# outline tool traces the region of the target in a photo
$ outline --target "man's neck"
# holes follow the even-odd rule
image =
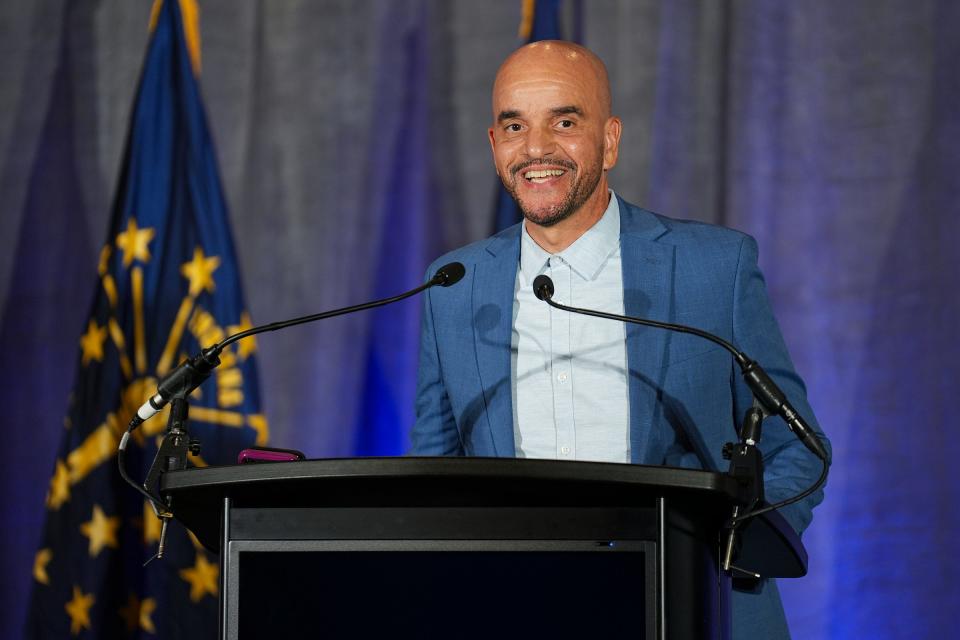
[[[554,225],[547,227],[541,226],[526,220],[526,229],[531,238],[542,248],[549,253],[554,254],[559,253],[571,245],[600,220],[609,204],[610,194],[605,180],[601,180],[593,194],[578,210],[568,217]]]

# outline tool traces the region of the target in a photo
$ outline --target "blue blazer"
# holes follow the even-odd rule
[[[440,265],[459,260],[467,269],[462,282],[448,288],[431,288],[424,299],[415,426],[412,431],[412,454],[515,457],[512,403],[511,356],[514,287],[519,262],[520,224],[498,234],[442,256],[428,270],[429,278]],[[721,336],[760,363],[781,387],[796,409],[823,436],[806,399],[805,385],[796,373],[769,304],[764,281],[757,265],[757,243],[749,236],[723,227],[666,218],[619,200],[625,314],[693,326]],[[626,331],[629,386],[631,462],[719,470],[727,468],[720,453],[723,443],[735,440],[738,426],[753,400],[731,356],[722,348],[699,337],[628,324]],[[764,452],[766,497],[771,503],[795,494],[816,481],[822,465],[789,431],[780,418],[766,419],[760,448]],[[788,637],[775,586],[770,582],[758,594],[735,594],[733,618],[736,638],[748,617],[751,637]],[[810,523],[813,507],[823,499],[821,491],[781,512],[799,533]]]

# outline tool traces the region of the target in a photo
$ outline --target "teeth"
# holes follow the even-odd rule
[[[555,169],[549,169],[547,170],[532,170],[524,173],[524,179],[546,178],[552,176],[559,176],[565,173],[563,170]]]

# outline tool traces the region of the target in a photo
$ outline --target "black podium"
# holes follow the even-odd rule
[[[172,513],[210,549],[221,553],[221,638],[514,638],[565,637],[675,639],[726,638],[729,634],[730,578],[719,571],[720,532],[737,492],[734,480],[722,474],[666,467],[531,460],[471,458],[366,458],[255,464],[169,472],[162,478],[161,493],[171,499]],[[743,533],[739,565],[769,577],[797,577],[806,572],[806,555],[799,539],[778,514],[752,520]]]

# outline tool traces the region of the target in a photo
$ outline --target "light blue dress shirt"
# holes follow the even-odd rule
[[[513,425],[517,457],[629,463],[629,403],[627,381],[626,331],[623,323],[556,310],[534,296],[532,285],[535,276],[546,273],[555,283],[554,301],[617,314],[624,314],[620,237],[620,214],[617,199],[611,191],[609,204],[601,219],[563,252],[548,254],[529,236],[524,220],[521,238],[520,263],[516,278],[513,310],[512,353]]]

